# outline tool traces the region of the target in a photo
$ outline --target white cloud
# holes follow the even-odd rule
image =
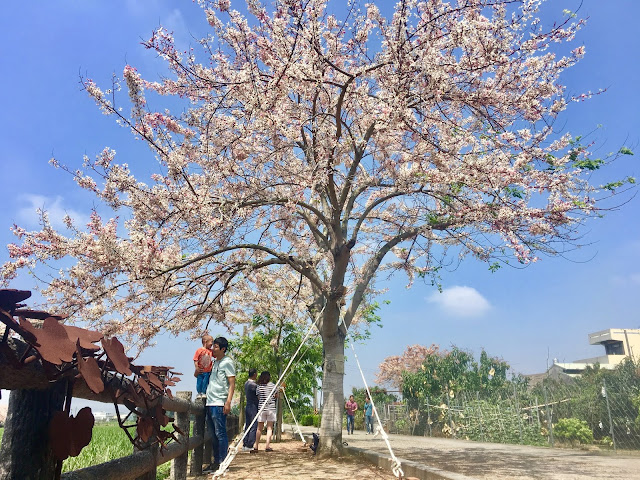
[[[32,194],[21,194],[18,200],[22,203],[28,204],[18,209],[16,213],[16,223],[20,226],[27,228],[34,228],[39,226],[39,217],[36,209],[43,209],[48,212],[50,224],[56,229],[61,230],[65,228],[63,221],[64,216],[68,215],[73,219],[74,223],[79,229],[83,229],[89,221],[89,216],[71,208],[65,207],[63,197],[59,196],[53,197],[47,197],[42,195]]]
[[[453,316],[469,318],[482,316],[492,308],[490,304],[475,288],[464,286],[455,286],[444,289],[442,293],[436,292],[427,298],[428,303],[434,303],[447,313]]]

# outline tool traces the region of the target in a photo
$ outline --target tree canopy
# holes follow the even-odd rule
[[[237,340],[233,342],[233,357],[242,373],[240,379],[243,383],[247,377],[246,372],[251,368],[256,368],[259,373],[265,370],[270,371],[272,382],[276,380],[298,348],[304,337],[305,331],[302,327],[285,319],[273,319],[269,316],[255,316],[250,328]],[[285,379],[287,397],[291,398],[293,408],[298,408],[305,406],[311,406],[311,397],[321,377],[322,353],[322,346],[319,337],[315,335],[307,341],[296,360],[295,367],[291,369]]]

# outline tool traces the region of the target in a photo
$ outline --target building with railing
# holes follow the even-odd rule
[[[577,360],[569,363],[562,363],[555,360],[553,365],[549,369],[547,373],[550,376],[556,376],[559,374],[567,375],[572,377],[580,374],[589,366],[599,364],[601,368],[608,369],[613,369],[628,357],[636,361],[640,360],[640,329],[617,329],[608,329],[589,334],[589,343],[592,345],[602,345],[605,349],[605,354],[600,356]]]

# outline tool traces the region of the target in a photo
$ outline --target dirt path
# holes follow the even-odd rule
[[[288,440],[272,445],[274,452],[261,451],[257,454],[239,453],[234,460],[223,479],[228,480],[325,480],[329,479],[334,480],[346,479],[353,480],[395,480],[394,476],[389,472],[361,462],[350,456],[328,459],[318,459],[308,447],[303,448],[300,440]],[[211,479],[211,475],[188,478],[195,480]]]
[[[409,460],[450,472],[476,480],[640,480],[640,455],[608,454],[577,450],[473,442],[460,440],[390,435],[390,442],[397,458]],[[348,455],[339,458],[317,459],[308,448],[302,448],[301,440],[290,440],[273,445],[274,452],[261,452],[257,454],[239,453],[224,477],[224,480],[281,480],[396,480],[391,473]],[[356,431],[354,435],[344,435],[343,439],[351,446],[389,455],[384,440]],[[316,429],[303,427],[303,433],[310,433]],[[211,475],[197,477],[197,480],[211,479]]]
[[[640,455],[605,453],[581,450],[474,442],[461,440],[395,435],[390,435],[390,442],[397,458],[410,460],[451,472],[457,473],[479,480],[575,480],[640,480]],[[342,438],[351,446],[388,454],[387,446],[380,437],[374,438],[356,430],[354,435],[346,435]]]

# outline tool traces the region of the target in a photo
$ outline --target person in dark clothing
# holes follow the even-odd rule
[[[257,414],[258,408],[258,399],[256,390],[257,386],[256,381],[257,375],[257,371],[254,367],[248,371],[249,377],[244,386],[246,403],[245,410],[245,432],[249,427]],[[255,442],[258,423],[256,420],[247,433],[243,441],[243,451],[251,451]]]

